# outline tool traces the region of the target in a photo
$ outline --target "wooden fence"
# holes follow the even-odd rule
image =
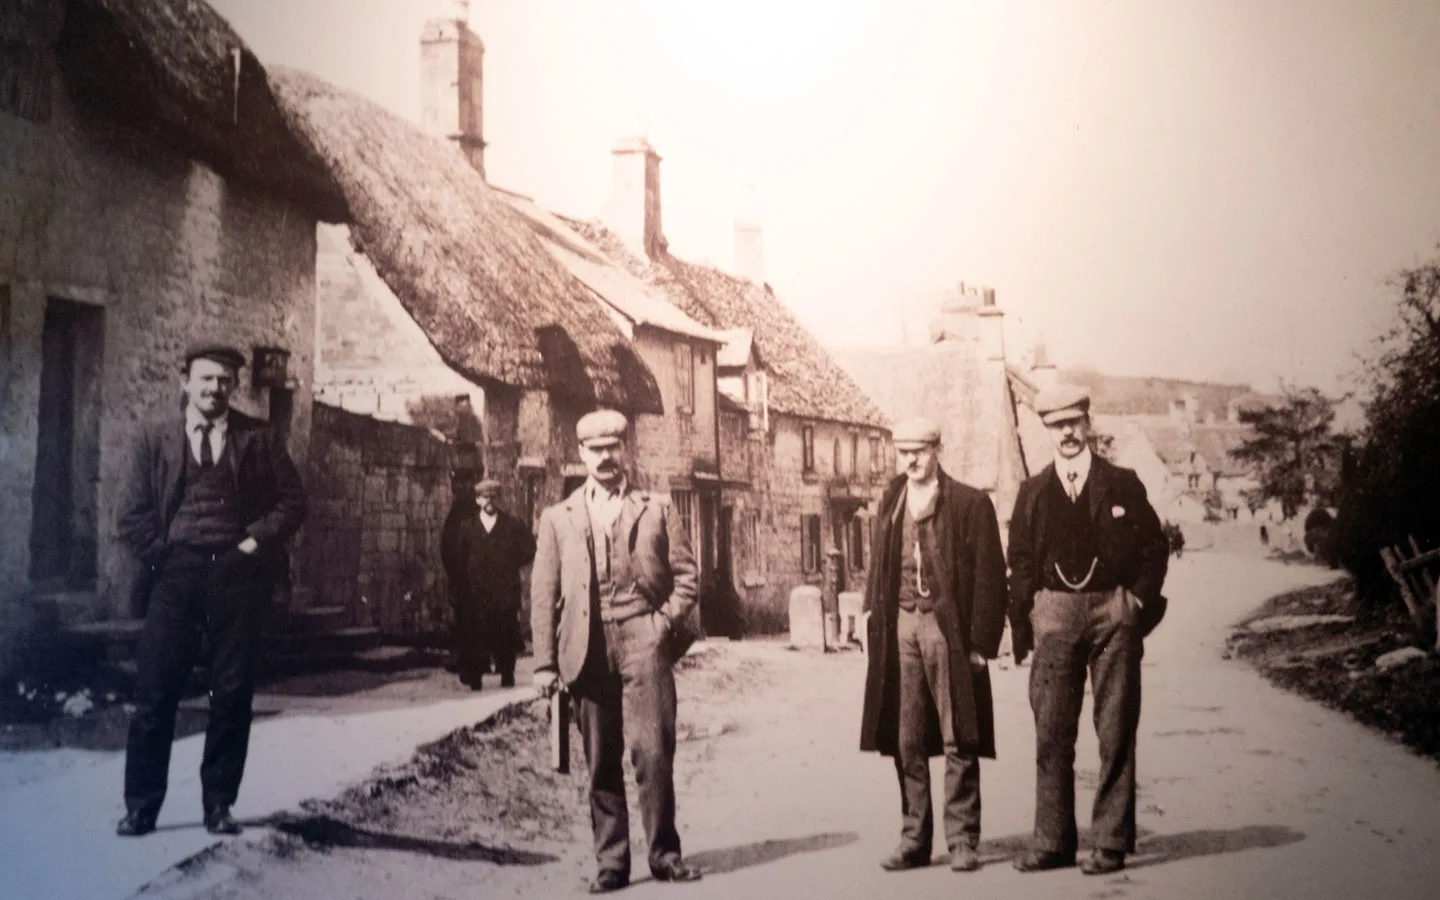
[[[1440,549],[1422,550],[1412,535],[1408,540],[1408,550],[1398,545],[1381,549],[1380,553],[1390,575],[1398,585],[1401,595],[1415,622],[1424,632],[1429,623],[1435,626],[1435,649],[1440,653],[1440,598],[1437,594],[1437,580],[1436,571],[1440,569]]]

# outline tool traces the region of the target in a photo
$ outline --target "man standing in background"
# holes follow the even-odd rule
[[[516,657],[522,645],[519,621],[521,606],[521,571],[534,560],[536,545],[529,526],[496,505],[501,489],[499,482],[486,478],[475,485],[475,509],[458,520],[451,577],[457,580],[452,586],[456,607],[456,644],[459,678],[474,690],[481,689],[483,676],[493,661],[503,687],[513,687]]]

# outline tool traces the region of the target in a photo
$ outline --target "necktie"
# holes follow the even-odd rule
[[[1067,473],[1068,484],[1067,489],[1070,498],[1072,502],[1078,499],[1078,490],[1077,486],[1078,476],[1078,472],[1072,470]]]
[[[203,423],[198,428],[200,436],[200,464],[202,468],[211,468],[214,464],[213,452],[210,441],[210,436],[214,426],[210,423]]]

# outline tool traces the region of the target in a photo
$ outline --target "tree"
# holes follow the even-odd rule
[[[1259,484],[1247,498],[1247,502],[1273,500],[1279,501],[1284,519],[1291,519],[1308,502],[1332,503],[1338,483],[1340,444],[1330,431],[1334,416],[1333,404],[1316,389],[1285,386],[1281,402],[1257,409],[1240,410],[1239,420],[1254,433],[1229,453],[1231,457],[1254,468]]]
[[[1346,448],[1343,460],[1339,512],[1332,535],[1334,553],[1356,577],[1358,597],[1374,604],[1395,594],[1377,551],[1389,545],[1407,546],[1410,538],[1432,547],[1440,536],[1440,258],[1402,272],[1390,283],[1399,295],[1395,326],[1379,341],[1377,358],[1372,361],[1367,372],[1373,394],[1366,408],[1366,425],[1358,446]]]

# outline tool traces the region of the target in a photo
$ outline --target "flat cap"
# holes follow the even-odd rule
[[[474,491],[477,496],[499,496],[502,491],[502,485],[496,480],[487,478],[476,483]]]
[[[914,417],[901,422],[897,425],[892,433],[892,442],[897,448],[904,449],[918,446],[939,445],[941,438],[940,429],[933,421],[925,417]]]
[[[590,447],[609,445],[625,440],[628,423],[624,415],[616,410],[601,409],[588,413],[580,418],[576,427],[577,438],[581,444]]]
[[[231,346],[220,344],[200,344],[192,347],[185,353],[184,362],[187,367],[195,359],[209,359],[239,369],[245,365],[246,358],[243,352]]]
[[[1088,415],[1091,401],[1090,393],[1086,388],[1074,385],[1058,385],[1038,392],[1035,401],[1035,410],[1045,424],[1050,425],[1083,417]]]

